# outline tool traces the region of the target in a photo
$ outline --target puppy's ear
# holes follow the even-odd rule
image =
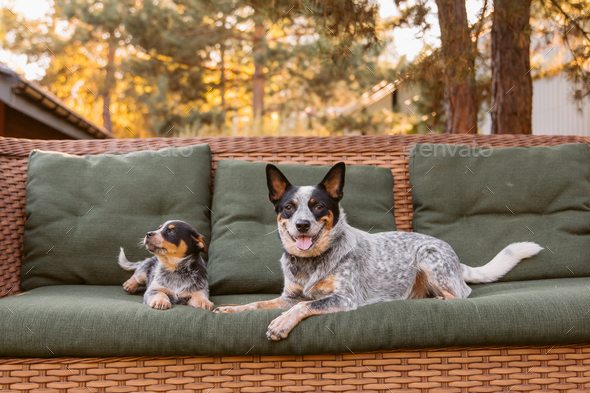
[[[279,200],[288,188],[292,186],[290,183],[280,170],[275,166],[269,163],[266,167],[267,184],[269,192],[269,197],[270,201],[274,204]]]
[[[345,167],[346,167],[344,162],[339,162],[333,166],[324,178],[318,185],[319,187],[323,187],[327,192],[330,197],[335,199],[339,202],[343,197],[343,189],[345,182]]]
[[[198,234],[197,236],[193,235],[191,235],[191,237],[195,243],[195,244],[200,251],[203,252],[207,253],[207,247],[203,236]]]

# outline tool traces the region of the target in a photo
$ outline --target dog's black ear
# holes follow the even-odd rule
[[[292,186],[290,183],[280,170],[275,166],[269,163],[266,167],[267,184],[269,192],[269,197],[270,201],[274,204],[279,200],[288,188]]]
[[[203,236],[199,234],[195,235],[191,234],[191,238],[192,238],[197,248],[201,251],[206,253],[207,251],[207,247]]]
[[[330,197],[335,199],[339,202],[343,197],[343,189],[345,182],[345,169],[346,167],[344,162],[339,162],[333,166],[318,186],[324,188],[327,192]]]

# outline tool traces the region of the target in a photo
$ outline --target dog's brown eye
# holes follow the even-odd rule
[[[324,206],[322,205],[316,205],[315,208],[317,210],[323,210],[324,208]]]
[[[175,231],[171,229],[169,229],[168,232],[169,234],[174,235],[175,233]]]
[[[286,204],[288,205],[285,205],[284,209],[287,210],[292,210],[293,206],[290,204]]]

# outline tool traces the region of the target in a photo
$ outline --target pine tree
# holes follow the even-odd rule
[[[7,49],[28,54],[33,61],[41,54],[52,61],[42,82],[69,99],[75,96],[87,103],[83,111],[97,119],[97,105],[103,106],[102,121],[107,127],[112,120],[119,136],[135,136],[139,124],[149,132],[165,136],[198,134],[206,124],[212,129],[223,129],[228,116],[254,116],[267,113],[296,113],[310,108],[319,117],[329,101],[338,104],[380,81],[383,76],[377,69],[375,60],[380,48],[377,44],[377,7],[369,1],[346,0],[337,4],[327,1],[304,2],[292,1],[278,5],[261,2],[226,0],[214,3],[203,1],[176,0],[169,2],[91,2],[83,0],[59,0],[52,20],[32,28],[38,32],[31,41],[27,35],[31,22],[4,24],[2,28],[20,37]],[[65,35],[56,30],[57,23],[69,26],[71,33]],[[86,60],[71,67],[65,68],[67,62],[80,56]],[[129,124],[128,118],[135,118],[136,124]],[[4,13],[3,18],[9,21],[11,16]],[[50,52],[59,46],[62,50]]]
[[[27,21],[14,14],[8,7],[2,11],[0,23],[5,34],[13,39],[3,40],[2,47],[17,53],[26,54],[30,60],[49,59],[50,64],[41,83],[52,88],[54,93],[67,101],[76,101],[76,109],[113,132],[112,113],[119,110],[112,105],[113,94],[123,79],[119,69],[122,57],[116,55],[118,49],[125,49],[131,37],[125,31],[125,19],[135,2],[131,0],[106,0],[99,2],[80,0],[75,1],[55,0],[52,15],[47,20]],[[116,130],[115,134],[133,136],[129,131]],[[87,104],[80,105],[81,100]]]
[[[477,97],[475,79],[475,48],[471,39],[471,32],[468,26],[465,4],[465,0],[436,0],[442,42],[441,49],[446,96],[445,133],[467,133],[477,129]]]

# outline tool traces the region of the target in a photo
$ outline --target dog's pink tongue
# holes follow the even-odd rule
[[[299,236],[296,241],[296,245],[299,249],[303,250],[307,250],[311,247],[312,243],[311,237],[309,236]]]

